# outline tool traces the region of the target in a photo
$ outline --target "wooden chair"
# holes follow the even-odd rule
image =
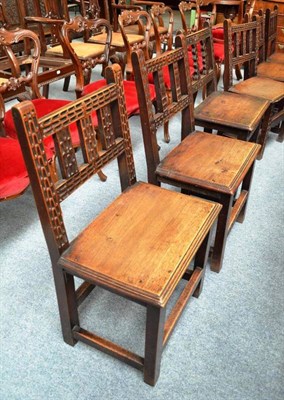
[[[219,204],[180,194],[145,183],[137,183],[121,78],[120,66],[116,65],[106,70],[108,86],[90,94],[43,118],[37,119],[33,103],[25,102],[13,107],[13,115],[16,123],[40,218],[51,258],[64,340],[72,346],[81,341],[107,353],[143,371],[145,382],[154,386],[158,378],[162,351],[183,309],[191,295],[198,296],[202,287],[211,228],[221,208]],[[79,322],[78,307],[96,285],[147,307],[144,357],[130,351],[85,329]],[[122,192],[123,193],[98,215],[76,238],[69,242],[60,203],[105,165],[117,159]],[[50,177],[45,153],[42,144],[42,138],[52,135],[56,143],[61,179],[55,182]],[[78,161],[70,143],[69,127],[71,123],[80,125],[80,133],[83,161]],[[166,310],[168,302],[182,277],[189,280],[166,321]],[[100,152],[97,147],[96,137],[91,115],[95,110],[98,116],[99,130],[103,147]],[[75,291],[74,276],[83,279],[84,283]],[[194,257],[193,270],[186,270]]]
[[[49,47],[43,44],[44,49],[44,54],[53,57],[64,58],[68,58],[68,51],[65,47],[65,39],[61,37],[61,28],[66,19],[63,18],[66,14],[60,15],[59,3],[53,0],[44,0],[47,14],[46,17],[25,17],[27,24],[34,23],[50,25],[52,32],[52,40]],[[106,43],[102,44],[97,44],[79,41],[72,41],[72,46],[76,52],[83,66],[85,83],[89,83],[90,81],[92,70],[97,63],[97,59],[103,55],[105,51],[105,47]],[[64,90],[68,90],[69,79],[65,81]]]
[[[243,140],[254,142],[258,142],[259,138],[265,138],[267,132],[270,112],[269,108],[270,104],[267,100],[243,94],[241,95],[226,91],[217,91],[216,71],[213,53],[213,40],[210,27],[207,27],[202,30],[186,36],[187,44],[189,50],[189,56],[194,69],[192,76],[193,89],[196,97],[197,91],[206,89],[208,95],[200,104],[196,106],[194,112],[196,125],[203,127],[207,130],[215,130],[220,134],[237,138]],[[255,41],[254,46],[258,47]],[[260,130],[262,134],[259,136]],[[201,71],[201,64],[203,67]]]
[[[153,4],[149,11],[152,19],[152,26],[153,24],[152,30],[154,31],[155,51],[156,54],[160,54],[163,51],[167,50],[171,50],[173,46],[173,41],[174,19],[174,15],[173,11],[170,7],[163,4]],[[150,41],[151,39],[151,29],[150,31]]]
[[[245,212],[255,160],[260,149],[260,145],[194,130],[194,122],[193,95],[188,66],[187,51],[187,45],[183,36],[177,36],[175,42],[176,50],[166,52],[153,59],[146,60],[142,52],[135,51],[132,55],[132,60],[140,107],[140,114],[145,152],[147,162],[148,182],[158,185],[164,183],[181,188],[185,192],[221,203],[223,207],[218,220],[215,239],[211,261],[211,269],[217,272],[221,270],[227,236],[235,221],[242,222],[244,218]],[[160,162],[159,151],[157,140],[157,129],[180,112],[181,114],[181,143],[177,146]],[[155,83],[157,108],[155,112],[151,106],[149,99],[149,83],[147,77],[149,73],[153,74]],[[169,68],[171,79],[172,101],[169,101],[165,79],[164,68]],[[240,195],[236,195],[241,186]]]
[[[230,20],[224,20],[225,44],[225,58],[224,81],[224,89],[242,95],[249,95],[270,101],[270,110],[269,125],[267,130],[262,130],[262,134],[266,136],[262,137],[260,136],[258,140],[262,145],[261,157],[263,155],[267,135],[271,126],[278,125],[284,118],[284,82],[280,82],[260,76],[256,76],[258,56],[259,56],[258,48],[256,45],[257,35],[259,31],[258,20],[260,16],[256,16],[256,20],[252,22],[248,22],[236,25],[233,25]],[[233,67],[242,63],[244,70],[244,80],[234,85],[233,84]]]

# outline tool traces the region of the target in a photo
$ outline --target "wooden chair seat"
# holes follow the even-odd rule
[[[271,62],[268,63],[266,62],[259,64],[257,68],[257,75],[262,77],[266,77],[272,79],[282,82],[284,82],[284,64]]]
[[[112,36],[111,46],[120,47],[124,49],[125,47],[124,41],[122,36],[120,32],[114,32],[113,31]],[[144,36],[142,35],[131,34],[127,34],[127,38],[129,42],[130,45],[141,42],[144,40]],[[90,42],[99,43],[105,44],[106,40],[106,34],[105,33],[101,34],[92,36],[89,40]]]
[[[4,84],[8,82],[8,79],[0,77],[0,85]]]
[[[245,139],[245,135],[250,135],[254,133],[261,121],[265,112],[269,106],[269,102],[266,100],[247,95],[243,95],[241,96],[234,93],[224,92],[214,92],[195,108],[194,112],[196,124],[210,129],[213,125],[214,128],[229,135],[231,131],[232,134],[239,132],[238,137]],[[226,127],[230,128],[230,132],[226,131]]]
[[[101,44],[90,43],[76,42],[72,42],[71,45],[73,49],[81,60],[83,59],[94,58],[98,56],[99,56],[105,52],[105,45]],[[47,49],[46,54],[48,55],[59,56],[63,56],[63,50],[61,45],[56,45],[58,46],[51,47]]]
[[[106,209],[71,243],[69,248],[64,252],[59,260],[59,264],[67,271],[73,273],[78,273],[87,280],[114,290],[123,295],[161,307],[165,306],[176,286],[184,274],[191,260],[200,241],[204,240],[210,226],[217,216],[220,206],[203,201],[197,198],[182,195],[144,183],[139,183],[122,194]]]
[[[253,77],[236,84],[230,88],[231,92],[242,94],[247,94],[268,100],[271,102],[275,103],[283,99],[284,95],[284,83],[273,80],[268,78],[257,77]]]
[[[259,150],[259,146],[253,143],[245,142],[197,131],[192,133],[187,137],[163,159],[157,167],[156,172],[159,177],[162,181],[167,180],[179,182],[180,181],[186,184],[227,194],[234,194],[254,161]]]

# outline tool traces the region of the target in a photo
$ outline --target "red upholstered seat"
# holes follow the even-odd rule
[[[19,144],[17,140],[10,138],[4,137],[0,137],[0,198],[1,200],[16,196],[22,194],[29,185],[29,180],[28,175],[22,155],[21,149]]]
[[[167,66],[164,66],[163,69],[164,81],[167,89],[171,88],[170,87],[170,77],[169,70]],[[193,61],[189,59],[190,68],[190,72],[191,76],[193,75],[194,71],[193,65]],[[148,75],[148,79],[151,84],[154,84],[153,74],[151,73],[149,74]],[[189,56],[191,55],[189,54],[188,54]],[[154,88],[153,89],[154,91]]]
[[[217,28],[212,27],[212,31],[213,39],[224,40],[224,31],[223,27],[215,27]]]
[[[124,80],[123,83],[124,90],[125,96],[126,106],[128,117],[132,115],[140,113],[139,112],[139,105],[136,88],[135,83],[134,81],[130,81]],[[97,81],[89,84],[84,87],[82,94],[83,95],[89,94],[96,90],[105,86],[106,85],[106,81],[107,80],[104,79]],[[151,85],[150,87],[151,95],[152,102],[155,98],[155,87]]]
[[[214,57],[216,61],[217,62],[222,63],[224,60],[224,43],[220,42],[213,42],[213,45]]]
[[[37,115],[39,118],[44,116],[70,103],[70,100],[54,99],[48,99],[42,98],[40,99],[36,99],[32,100],[36,110]],[[17,139],[17,132],[14,123],[11,110],[10,110],[5,113],[4,122],[5,131],[7,136]],[[71,124],[70,127],[71,131],[71,135],[74,147],[78,147],[80,144],[79,136],[76,124]],[[48,157],[52,157],[53,153],[54,145],[52,137],[47,137],[44,142],[46,147],[47,155]]]

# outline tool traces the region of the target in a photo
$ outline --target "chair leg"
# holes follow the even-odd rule
[[[266,112],[264,117],[263,120],[260,131],[257,141],[261,146],[261,149],[257,157],[258,161],[262,159],[268,134],[273,110],[272,109],[272,105],[270,105],[270,106]]]
[[[242,76],[240,65],[236,65],[235,68],[235,72],[237,80],[241,80],[243,79]]]
[[[170,141],[169,126],[169,121],[167,121],[164,125],[164,141],[167,143],[171,142]]]
[[[198,298],[202,291],[205,273],[206,265],[208,259],[209,253],[212,234],[213,229],[211,228],[206,237],[203,241],[199,249],[196,254],[194,262],[194,268],[195,268],[199,267],[203,269],[203,276],[193,294],[194,297]]]
[[[255,162],[254,162],[247,173],[242,183],[241,190],[244,190],[248,192],[248,195],[246,201],[241,210],[236,220],[237,222],[241,223],[244,221],[245,217],[246,210],[251,186]]]
[[[161,308],[153,306],[148,304],[147,307],[146,332],[145,343],[144,372],[144,381],[148,384],[154,386],[159,376],[160,368],[161,358],[163,347],[163,342],[165,319],[166,312],[166,308]]]
[[[72,331],[74,327],[79,325],[79,319],[77,307],[75,287],[74,283],[74,279],[72,275],[66,273],[58,267],[57,263],[54,269],[53,267],[53,272],[56,291],[58,304],[61,323],[63,337],[65,342],[70,345],[73,346],[78,342],[74,339]]]
[[[277,139],[278,142],[282,143],[284,139],[284,121],[282,121],[280,127]]]
[[[66,92],[68,91],[71,77],[69,76],[67,76],[64,80],[63,91]]]
[[[225,248],[228,232],[228,230],[233,201],[233,195],[224,195],[222,199],[217,201],[222,204],[222,209],[220,213],[217,221],[217,225],[214,245],[211,260],[211,270],[215,272],[220,272],[222,265]]]

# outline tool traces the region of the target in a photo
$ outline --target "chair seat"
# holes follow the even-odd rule
[[[230,91],[241,94],[247,94],[258,97],[268,100],[273,103],[277,102],[284,98],[284,83],[276,81],[272,79],[259,77],[253,77],[241,82],[237,84],[230,88]]]
[[[38,119],[70,103],[72,101],[60,99],[60,100],[41,98],[43,99],[36,99],[32,100],[35,107]],[[12,111],[8,110],[5,114],[4,121],[5,130],[7,136],[17,139],[17,133],[12,115]],[[44,140],[47,156],[49,160],[54,154],[54,143],[52,137],[49,137]],[[72,124],[70,125],[72,141],[74,147],[79,147],[80,143],[78,131],[76,124]]]
[[[213,48],[214,56],[215,60],[219,63],[222,63],[224,60],[225,55],[224,50],[224,44],[222,43],[217,42],[213,42]]]
[[[105,47],[104,45],[100,44],[90,43],[76,42],[72,42],[71,45],[77,55],[82,61],[82,59],[95,58],[93,57],[99,56],[104,53]],[[63,50],[61,45],[57,45],[59,46],[50,47],[46,52],[47,55],[62,56],[63,54]]]
[[[125,97],[127,113],[128,117],[132,115],[140,113],[139,112],[139,104],[137,94],[136,86],[134,81],[130,81],[124,80],[123,83]],[[106,86],[106,81],[105,79],[101,79],[101,80],[93,82],[85,86],[82,95],[90,94],[94,91],[103,87]],[[155,89],[154,85],[150,85],[150,92],[151,100],[152,102],[155,98]]]
[[[224,40],[224,31],[223,26],[222,24],[218,24],[212,27],[212,35],[214,39],[223,40]]]
[[[270,103],[263,99],[246,95],[241,96],[237,94],[228,92],[214,92],[195,108],[194,112],[196,125],[201,124],[202,127],[202,121],[211,122],[218,125],[243,130],[249,132],[253,132],[259,124]]]
[[[257,144],[219,136],[212,134],[196,131],[188,136],[168,154],[158,166],[156,170],[157,175],[164,178],[211,190],[233,195],[239,186],[248,170],[254,161],[260,149],[260,145]]]
[[[267,62],[284,63],[284,53],[276,53],[272,54],[268,59]]]
[[[260,76],[265,77],[279,81],[284,82],[284,64],[271,62],[267,63],[268,62],[264,62],[260,64],[259,64],[257,68],[257,75]]]
[[[4,84],[8,82],[8,79],[0,77],[0,85]]]
[[[113,32],[112,34],[112,38],[111,45],[115,47],[119,47],[124,48],[125,46],[123,38],[120,32]],[[129,40],[130,45],[141,42],[144,40],[144,36],[142,35],[131,34],[127,34],[128,42]],[[104,34],[95,35],[90,38],[89,41],[96,43],[100,43],[105,44],[107,35],[106,33],[102,33]]]
[[[217,216],[221,205],[193,197],[180,194],[145,183],[138,183],[124,192],[91,223],[70,245],[59,260],[59,264],[69,271],[84,277],[89,281],[101,285],[121,294],[161,307],[165,306],[174,289],[186,270],[198,247],[206,235]]]
[[[0,201],[5,200],[9,198],[15,197],[23,193],[29,185],[29,179],[24,160],[22,154],[20,146],[17,140],[10,138],[4,137],[0,137]]]

